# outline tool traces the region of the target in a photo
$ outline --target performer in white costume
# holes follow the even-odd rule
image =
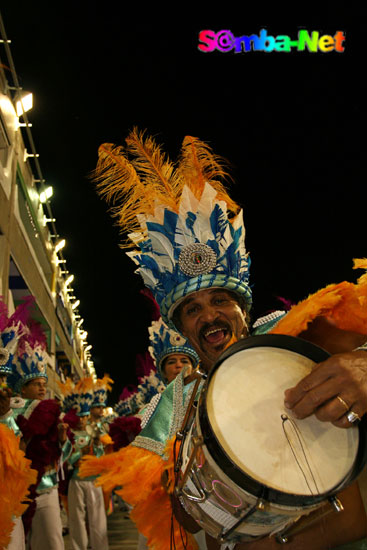
[[[71,427],[74,437],[73,451],[68,462],[74,467],[68,490],[68,508],[69,530],[72,550],[87,550],[88,540],[92,550],[108,550],[107,522],[102,488],[94,485],[95,476],[85,479],[79,479],[79,463],[82,456],[88,453],[98,457],[104,455],[104,448],[100,434],[91,435],[87,430],[88,419],[93,398],[94,383],[92,378],[83,378],[74,385],[69,379],[64,386],[60,384],[64,397],[64,410],[67,410],[64,420]]]

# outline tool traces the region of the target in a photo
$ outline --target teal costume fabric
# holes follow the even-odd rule
[[[74,452],[70,456],[68,460],[69,464],[73,466],[72,478],[77,479],[83,481],[91,481],[95,480],[97,476],[93,476],[85,478],[79,478],[79,467],[77,463],[83,455],[83,449],[91,445],[93,440],[87,431],[83,430],[73,430],[74,438]],[[93,444],[93,454],[98,458],[104,454],[104,448],[102,443]]]
[[[148,415],[151,415],[147,424],[133,442],[132,445],[144,448],[164,457],[164,450],[168,441],[173,437],[180,428],[184,419],[187,406],[194,388],[195,382],[184,385],[184,380],[186,369],[183,369],[176,379],[170,383],[162,394],[153,411],[148,404],[142,420],[143,424]],[[201,389],[203,382],[199,389]]]

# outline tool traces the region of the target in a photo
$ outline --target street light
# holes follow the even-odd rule
[[[64,284],[65,285],[65,289],[74,279],[74,275],[72,273],[66,280]]]
[[[54,187],[50,186],[43,191],[39,194],[39,198],[41,203],[46,203],[49,198],[53,195],[53,188]]]
[[[29,111],[33,106],[33,94],[29,92],[23,92],[20,96],[18,100],[16,102],[16,112],[18,117],[22,116],[25,112]]]

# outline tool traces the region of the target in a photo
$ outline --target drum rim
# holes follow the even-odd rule
[[[199,420],[201,431],[204,437],[204,444],[215,462],[232,481],[244,490],[257,497],[281,506],[294,506],[298,507],[315,505],[323,501],[351,483],[361,471],[367,460],[367,438],[359,425],[359,442],[357,454],[354,464],[347,476],[334,488],[327,492],[314,495],[296,495],[284,492],[274,488],[266,486],[246,473],[235,464],[223,448],[212,429],[207,412],[207,390],[211,379],[216,371],[225,360],[236,352],[255,347],[275,347],[296,352],[318,363],[327,359],[330,355],[326,350],[305,340],[293,336],[268,334],[249,337],[233,344],[223,352],[209,373],[207,380],[200,399],[204,406],[199,407]]]

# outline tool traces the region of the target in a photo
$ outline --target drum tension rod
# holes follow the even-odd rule
[[[189,460],[184,473],[177,485],[177,491],[181,491],[186,481],[190,471],[192,467],[193,462],[195,458],[197,448],[203,445],[203,438],[201,437],[193,437],[192,440],[192,444],[193,446]]]
[[[182,464],[182,460],[183,446],[184,440],[189,430],[189,422],[193,418],[195,411],[194,403],[199,386],[202,380],[207,379],[207,374],[202,372],[199,369],[195,374],[196,381],[190,399],[182,425],[180,430],[176,434],[176,438],[181,441],[181,443],[177,459],[174,468],[175,473],[178,473],[180,469]]]
[[[342,502],[335,496],[333,496],[329,498],[329,501],[332,506],[336,512],[340,512],[344,510],[344,508]]]
[[[264,510],[265,506],[263,498],[259,498],[255,504],[248,510],[245,513],[235,524],[226,531],[223,530],[217,539],[219,543],[225,543],[232,532],[236,530],[243,522],[257,511],[260,510]]]
[[[178,431],[176,435],[178,439],[183,439],[187,432],[188,421],[190,420],[193,415],[193,407],[197,392],[201,381],[207,378],[207,374],[198,370],[195,374],[196,382],[195,380],[195,385],[192,392],[189,403],[187,407],[186,412],[180,431]]]
[[[303,518],[299,523],[295,523],[290,526],[287,530],[279,533],[275,535],[276,541],[277,543],[284,544],[290,541],[289,537],[293,536],[303,531],[307,527],[319,521],[323,518],[328,515],[333,511],[338,513],[344,510],[343,504],[341,502],[335,495],[327,499],[332,506],[324,510],[317,509],[314,513],[309,516]]]

